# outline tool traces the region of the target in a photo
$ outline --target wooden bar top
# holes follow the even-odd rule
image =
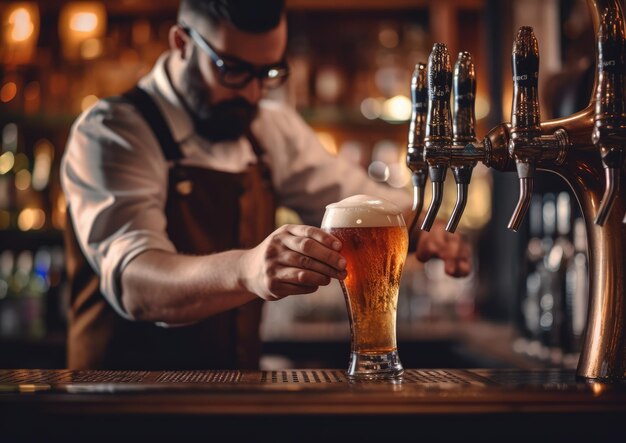
[[[339,369],[317,370],[244,371],[228,370],[202,371],[82,371],[30,370],[0,370],[0,441],[48,441],[41,436],[51,437],[51,441],[106,440],[130,437],[173,437],[187,434],[187,440],[207,441],[207,437],[228,436],[229,441],[263,441],[270,434],[270,441],[304,441],[354,436],[361,432],[365,438],[392,434],[426,436],[434,441],[527,441],[568,441],[584,437],[595,441],[626,441],[626,385],[622,382],[607,384],[577,379],[572,371],[548,370],[539,371],[468,369],[409,369],[399,380],[375,382],[352,382]]]

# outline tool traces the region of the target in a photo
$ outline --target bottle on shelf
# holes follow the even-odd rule
[[[14,283],[13,279],[15,262],[15,258],[13,252],[9,250],[4,250],[0,255],[0,337],[13,337],[19,335],[19,330],[20,326],[19,319],[19,310],[18,301],[14,289]]]

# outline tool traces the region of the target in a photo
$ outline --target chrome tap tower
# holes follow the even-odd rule
[[[625,95],[624,14],[619,0],[587,0],[596,36],[596,79],[589,105],[581,111],[568,117],[542,122],[540,116],[538,82],[540,51],[531,27],[520,27],[513,45],[512,58],[514,92],[510,121],[496,126],[479,142],[474,134],[474,111],[475,72],[470,53],[460,53],[453,74],[446,45],[435,43],[427,67],[418,64],[412,85],[416,91],[427,77],[428,102],[424,128],[423,106],[415,101],[426,94],[413,94],[414,110],[409,137],[407,163],[413,174],[416,197],[414,227],[421,209],[427,172],[432,183],[433,197],[421,227],[424,231],[430,229],[439,209],[447,168],[452,169],[457,185],[457,202],[446,229],[454,233],[465,206],[472,170],[477,161],[500,171],[517,171],[520,185],[519,199],[508,227],[517,232],[530,205],[535,170],[544,170],[558,174],[570,185],[582,209],[587,230],[590,262],[590,301],[586,332],[577,371],[579,377],[606,381],[626,379],[626,224],[622,223],[626,210],[626,190],[619,186],[624,182],[626,150],[626,99]],[[455,90],[454,109],[450,111],[450,90]]]

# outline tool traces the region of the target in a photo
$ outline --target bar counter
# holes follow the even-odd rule
[[[626,383],[604,384],[576,379],[574,372],[557,370],[409,369],[400,380],[375,382],[352,382],[338,369],[321,370],[239,371],[82,371],[30,370],[0,370],[0,441],[141,441],[145,438],[176,441],[308,441],[356,439],[388,441],[395,438],[425,441],[586,441],[615,442],[626,440]]]

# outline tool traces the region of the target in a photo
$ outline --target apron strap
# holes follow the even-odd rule
[[[163,153],[166,159],[175,162],[183,158],[179,145],[174,139],[168,124],[163,116],[156,103],[148,93],[137,85],[132,89],[123,94],[122,97],[133,104],[148,124],[159,142]],[[250,143],[254,153],[261,165],[265,166],[262,160],[262,156],[265,152],[258,140],[250,130],[247,130],[246,137]]]
[[[147,92],[138,86],[135,87],[121,96],[133,104],[151,128],[159,143],[164,156],[169,161],[176,161],[182,159],[183,155],[178,144],[173,137],[170,128],[154,100]]]

